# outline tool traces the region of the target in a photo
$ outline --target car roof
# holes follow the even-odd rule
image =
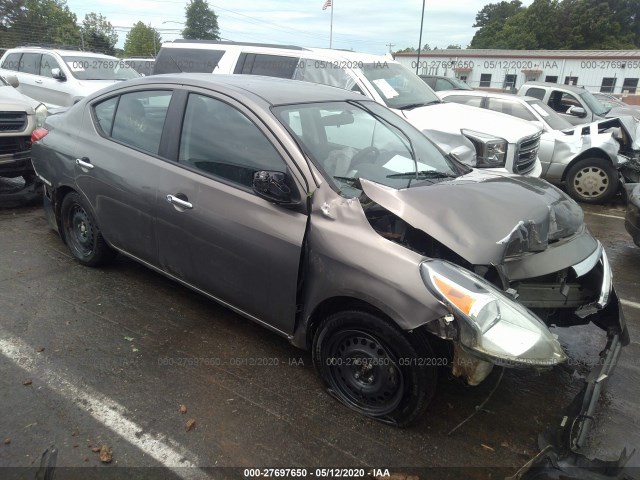
[[[69,50],[50,48],[35,46],[26,46],[22,47],[18,47],[7,50],[7,52],[12,53],[16,52],[37,53],[55,53],[61,56],[71,56],[69,55],[78,56],[90,57],[111,58],[116,58],[111,56],[103,54],[91,52],[75,50]]]
[[[254,50],[263,53],[287,53],[300,56],[308,56],[312,53],[323,56],[325,58],[356,61],[366,63],[372,63],[385,61],[389,63],[398,63],[390,57],[345,50],[297,46],[293,45],[262,44],[258,43],[229,42],[207,41],[199,41],[179,39],[171,42],[164,42],[162,48],[189,48],[222,50],[230,48],[249,51]]]
[[[557,88],[567,90],[578,94],[586,92],[587,90],[583,88],[572,85],[559,84],[555,83],[543,82],[527,82],[522,86],[536,86],[548,88]]]
[[[484,91],[482,90],[445,90],[437,92],[440,96],[445,97],[451,95],[457,95],[483,97],[491,96],[497,98],[499,98],[521,102],[528,102],[534,100],[540,100],[536,98],[529,96],[519,96],[511,94],[505,93]]]
[[[264,102],[272,106],[285,104],[351,100],[370,101],[367,97],[341,88],[301,81],[271,77],[236,74],[232,75],[201,73],[174,73],[141,77],[116,84],[109,89],[116,90],[132,85],[156,84],[161,83],[192,86],[211,89],[234,96],[259,97]],[[100,94],[105,93],[104,89]]]

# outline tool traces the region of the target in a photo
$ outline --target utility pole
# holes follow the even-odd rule
[[[426,0],[423,0],[422,14],[421,19],[420,34],[419,38],[418,53],[416,65],[416,74],[419,74],[418,70],[420,65],[420,56],[422,45],[423,21],[424,23],[424,13]]]
[[[396,45],[394,44],[388,43],[390,44],[387,44],[385,45],[389,47],[389,53],[392,53],[392,47]]]

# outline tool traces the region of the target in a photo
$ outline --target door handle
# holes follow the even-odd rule
[[[168,202],[176,206],[186,209],[192,209],[193,207],[192,203],[189,202],[185,200],[181,199],[176,196],[170,194],[166,197]]]
[[[94,167],[90,162],[89,158],[85,157],[81,159],[77,158],[75,162],[78,166],[89,169],[93,169]]]
[[[35,80],[35,83],[40,84],[44,83],[43,82],[42,80]]]

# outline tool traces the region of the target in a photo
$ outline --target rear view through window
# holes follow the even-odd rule
[[[153,74],[162,74],[187,72],[206,73],[212,73],[225,53],[223,50],[219,50],[188,48],[161,48],[155,62]]]

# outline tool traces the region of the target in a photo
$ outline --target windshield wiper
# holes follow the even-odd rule
[[[426,102],[422,102],[414,103],[398,107],[398,109],[403,110],[409,110],[420,107],[425,106],[430,106],[428,105],[443,103],[441,100],[431,100],[433,101]]]
[[[413,171],[395,174],[387,175],[386,178],[411,178],[424,179],[447,178],[457,178],[457,176],[453,174],[434,170],[425,170],[421,171]]]

